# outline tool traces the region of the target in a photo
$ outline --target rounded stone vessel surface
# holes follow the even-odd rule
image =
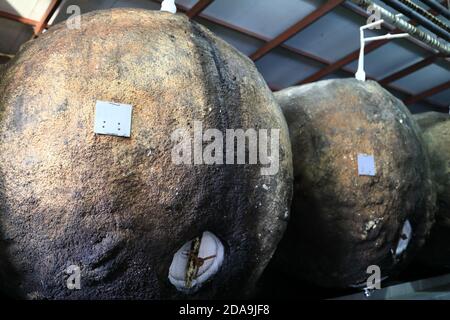
[[[433,221],[435,198],[431,181],[428,159],[421,143],[419,129],[404,104],[372,81],[363,82],[352,79],[340,80],[328,80],[283,90],[275,94],[288,123],[293,153],[294,179],[294,195],[292,209],[292,218],[285,236],[276,255],[277,264],[291,275],[327,287],[365,286],[369,274],[365,273],[370,265],[380,266],[382,279],[390,275],[413,256],[423,244]]]
[[[436,222],[431,231],[430,239],[427,242],[419,260],[423,264],[440,269],[450,269],[450,170],[450,117],[447,113],[428,112],[426,113],[414,115],[418,122],[422,130],[424,143],[428,150],[431,167],[437,192],[437,198],[438,210],[436,214]]]
[[[19,296],[35,299],[117,299],[214,298],[245,295],[250,290],[271,257],[285,228],[292,189],[292,158],[287,126],[273,95],[251,61],[205,28],[181,15],[135,9],[115,9],[82,15],[81,29],[68,29],[64,23],[55,26],[35,40],[28,42],[9,64],[0,81],[0,165],[1,289],[15,288]],[[279,170],[264,176],[261,170],[267,164],[211,165],[175,164],[172,155],[175,146],[181,143],[172,135],[176,129],[183,129],[193,138],[194,127],[200,122],[204,130],[214,128],[225,134],[226,129],[279,129]],[[179,291],[169,281],[169,268],[176,252],[187,242],[207,231],[219,239],[224,251],[219,270],[196,292],[188,295]],[[96,101],[106,101],[133,105],[131,138],[93,134]],[[69,290],[66,284],[74,279],[65,271],[80,267],[81,289]],[[270,190],[260,188],[264,183]]]
[[[427,112],[415,114],[413,116],[422,131],[424,131],[430,127],[431,127],[441,122],[447,121],[450,119],[450,115],[447,113],[438,112],[430,111],[432,112]]]

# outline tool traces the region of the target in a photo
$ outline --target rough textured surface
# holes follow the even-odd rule
[[[0,288],[17,287],[20,295],[37,299],[108,298],[141,299],[185,298],[168,281],[168,270],[174,254],[184,243],[208,230],[220,238],[225,247],[225,258],[221,269],[211,282],[190,298],[237,297],[250,289],[271,257],[285,227],[292,186],[292,161],[287,127],[283,116],[270,91],[251,61],[204,28],[181,15],[132,9],[118,9],[82,15],[81,30],[70,30],[63,24],[54,27],[36,40],[29,42],[11,62],[0,82],[0,130],[1,260],[7,270]],[[275,176],[260,175],[261,165],[174,165],[171,158],[172,147],[171,134],[176,128],[187,128],[191,131],[195,120],[203,121],[203,129],[280,128],[280,170]],[[93,128],[96,99],[134,105],[131,138],[94,135]],[[81,290],[67,290],[64,270],[73,264],[81,266]],[[254,187],[268,185],[270,190]]]
[[[450,168],[450,118],[448,114],[432,112],[415,115],[422,130],[424,143],[428,149],[431,167],[437,192],[438,208],[436,216],[436,222],[432,229],[430,237],[420,257],[420,261],[430,266],[441,268],[450,268]]]
[[[364,284],[369,275],[365,272],[369,265],[379,265],[383,277],[389,275],[412,256],[423,244],[433,221],[435,196],[433,192],[428,160],[420,140],[419,130],[407,109],[401,102],[372,81],[362,82],[352,79],[340,80],[329,80],[287,89],[277,93],[276,97],[285,115],[289,128],[293,152],[294,178],[294,196],[292,210],[292,220],[277,253],[277,261],[293,277],[298,276],[321,286],[342,287]],[[376,176],[358,176],[357,157],[361,153],[375,156]],[[412,226],[413,234],[407,250],[400,256],[394,256],[404,223],[408,219]]]
[[[419,126],[422,130],[422,131],[427,129],[431,127],[440,122],[446,121],[450,119],[450,115],[448,113],[434,112],[423,112],[425,113],[414,114],[413,116]]]

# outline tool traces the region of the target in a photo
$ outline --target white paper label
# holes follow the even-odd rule
[[[97,134],[109,135],[125,137],[130,137],[131,133],[132,105],[101,101],[97,101],[95,111],[95,117],[94,132]]]
[[[360,175],[371,176],[375,176],[376,174],[375,162],[374,157],[373,155],[362,154],[358,154],[358,174]]]

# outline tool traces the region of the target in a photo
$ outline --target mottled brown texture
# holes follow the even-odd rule
[[[415,115],[422,130],[424,143],[428,150],[431,167],[437,192],[438,208],[436,215],[436,222],[431,231],[431,235],[424,248],[420,257],[420,261],[429,266],[440,268],[450,268],[450,118],[448,114],[433,112],[427,112],[427,113]]]
[[[293,277],[298,277],[326,287],[345,287],[364,283],[369,275],[365,272],[369,265],[380,265],[382,277],[389,275],[412,257],[425,240],[433,220],[434,200],[428,160],[421,143],[418,128],[406,107],[397,99],[373,81],[362,82],[352,79],[322,81],[279,91],[276,96],[288,123],[292,143],[294,174],[294,194],[292,210],[292,220],[277,252],[277,262]],[[358,176],[357,157],[359,153],[373,155],[375,159],[376,176]],[[412,223],[413,235],[407,250],[399,257],[394,256],[403,225],[407,218]]]
[[[266,84],[250,60],[206,29],[182,15],[134,9],[115,9],[82,15],[81,30],[70,30],[63,24],[57,25],[35,40],[29,42],[11,62],[0,82],[0,216],[2,261],[16,271],[7,273],[1,288],[13,285],[20,288],[19,293],[29,298],[68,299],[106,299],[117,298],[130,299],[183,298],[167,280],[168,272],[173,255],[184,243],[207,230],[218,236],[225,245],[225,258],[221,269],[211,282],[190,298],[240,297],[249,291],[271,257],[285,228],[292,187],[292,160],[287,126],[280,110]],[[224,129],[251,128],[280,129],[280,170],[275,176],[260,175],[261,165],[174,165],[171,158],[171,133],[178,128],[188,128],[191,133],[195,120],[203,121],[204,130],[211,128]],[[93,130],[96,99],[133,105],[132,133],[130,139],[94,134]],[[67,290],[65,270],[71,263],[81,266],[81,290]],[[254,186],[269,185],[269,191]]]

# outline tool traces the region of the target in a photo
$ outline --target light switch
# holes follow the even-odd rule
[[[97,134],[109,135],[125,137],[131,137],[132,105],[115,103],[111,102],[101,101],[96,101],[95,116],[94,132]]]
[[[372,155],[362,154],[358,154],[358,160],[357,158],[358,164],[358,175],[375,176],[376,174],[376,170],[374,156]]]

